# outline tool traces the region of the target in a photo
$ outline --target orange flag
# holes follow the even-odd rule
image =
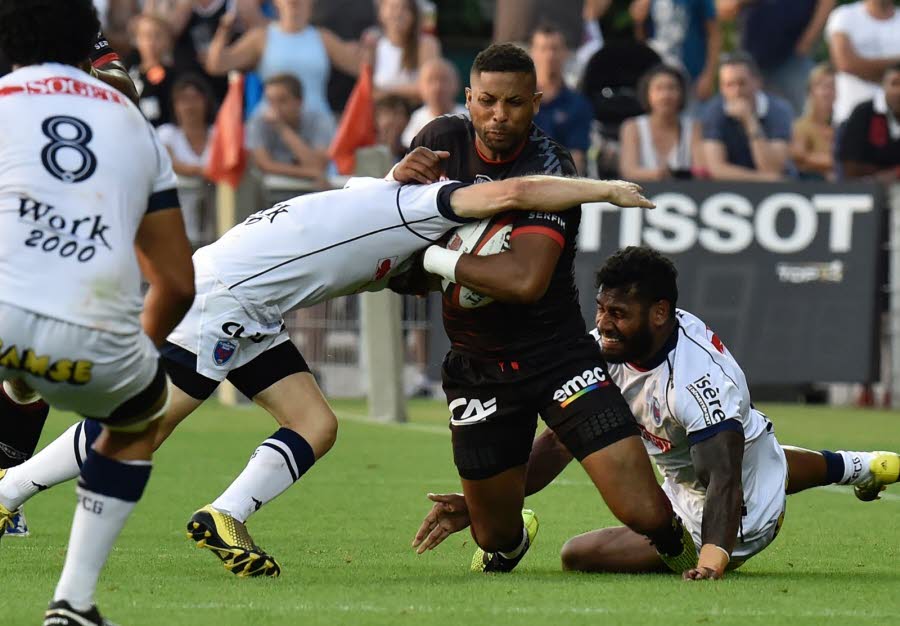
[[[374,118],[374,104],[372,78],[372,71],[370,65],[364,65],[361,69],[359,77],[346,105],[334,138],[329,149],[329,155],[334,161],[340,174],[349,175],[353,173],[355,165],[355,153],[358,148],[374,145],[376,141],[376,134]]]
[[[226,96],[217,114],[214,126],[209,157],[204,173],[207,178],[215,182],[226,182],[234,188],[238,187],[247,165],[246,153],[244,146],[243,102],[244,78],[242,74],[235,79],[230,80]]]

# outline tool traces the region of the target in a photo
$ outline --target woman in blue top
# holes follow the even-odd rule
[[[352,75],[358,74],[360,49],[358,43],[344,41],[329,30],[312,26],[310,20],[312,0],[274,0],[279,18],[267,25],[250,30],[229,46],[228,41],[234,18],[231,13],[223,17],[208,50],[206,68],[210,74],[224,74],[232,70],[255,70],[263,81],[272,76],[285,73],[293,74],[302,82],[305,110],[318,112],[335,122],[327,100],[327,86],[332,64],[342,71]]]

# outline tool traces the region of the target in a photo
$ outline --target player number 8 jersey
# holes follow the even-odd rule
[[[140,276],[134,253],[135,234],[144,215],[154,210],[178,207],[176,180],[168,154],[138,109],[122,94],[74,67],[54,63],[24,67],[0,79],[0,290],[0,300],[49,317],[100,330],[128,334],[138,331],[141,305]]]

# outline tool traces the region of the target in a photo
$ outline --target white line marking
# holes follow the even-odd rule
[[[485,605],[471,606],[462,605],[446,606],[399,604],[390,606],[371,603],[312,603],[308,602],[290,603],[280,602],[276,605],[267,605],[265,610],[277,613],[321,613],[325,612],[386,614],[393,613],[416,613],[430,615],[441,615],[443,619],[452,614],[487,615],[558,615],[562,614],[579,615],[641,615],[674,617],[672,608],[647,606],[633,607],[610,607],[596,606],[574,607],[559,607]],[[700,616],[719,617],[760,618],[764,617],[845,618],[855,619],[868,618],[892,620],[897,616],[894,612],[829,608],[800,610],[739,608],[711,608],[681,612],[680,617],[696,617]],[[210,603],[159,604],[148,608],[159,610],[171,610],[175,608],[186,610],[260,610],[260,604],[252,602],[236,603]]]

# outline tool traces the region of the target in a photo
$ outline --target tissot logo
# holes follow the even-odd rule
[[[666,192],[649,196],[658,208],[647,212],[624,210],[605,203],[585,204],[582,208],[582,219],[578,246],[580,251],[596,251],[600,249],[602,227],[618,218],[619,248],[635,245],[649,245],[664,254],[676,254],[698,247],[717,254],[739,254],[755,243],[767,251],[782,254],[797,253],[807,249],[820,231],[826,232],[828,252],[845,253],[851,250],[854,221],[857,216],[874,211],[874,197],[869,194],[815,194],[810,197],[794,192],[772,192],[754,204],[747,196],[731,192],[719,192],[702,199],[675,192]]]

